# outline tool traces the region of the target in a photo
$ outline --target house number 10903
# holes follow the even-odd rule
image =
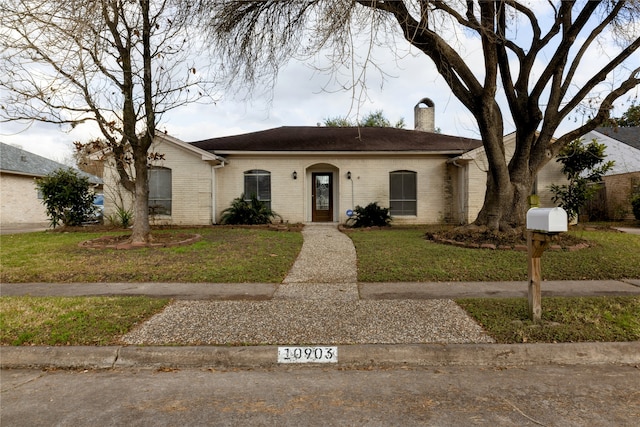
[[[278,363],[337,363],[338,351],[337,347],[278,347]]]

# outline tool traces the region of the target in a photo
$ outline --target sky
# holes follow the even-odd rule
[[[383,66],[388,74],[384,79],[370,71],[366,94],[340,89],[329,75],[318,72],[311,65],[292,60],[281,70],[273,90],[265,90],[247,99],[239,95],[219,93],[220,99],[214,104],[191,104],[169,112],[162,117],[159,129],[186,142],[268,129],[283,126],[315,126],[328,118],[348,116],[353,119],[381,109],[392,124],[403,118],[407,129],[413,129],[414,115],[413,108],[424,97],[430,98],[435,104],[436,125],[443,133],[471,137],[479,137],[472,117],[454,96],[439,76],[430,60],[426,57],[408,56],[398,62],[391,61]],[[86,141],[101,134],[92,126],[85,124],[77,126],[72,132],[66,132],[56,125],[33,122],[28,124],[22,123],[0,123],[0,141],[19,146],[23,149],[59,161],[71,158],[73,140]]]
[[[380,109],[393,124],[403,117],[407,129],[413,129],[413,108],[424,97],[430,98],[435,104],[435,125],[445,134],[479,138],[476,124],[472,116],[453,95],[428,58],[405,45],[399,48],[401,60],[390,54],[387,48],[379,48],[373,52],[376,62],[387,75],[384,79],[371,68],[368,72],[366,82],[366,94],[344,90],[330,75],[320,72],[310,64],[292,60],[281,69],[273,90],[256,91],[247,98],[234,97],[231,91],[217,93],[218,101],[214,104],[191,104],[172,111],[162,117],[158,129],[187,142],[268,129],[283,126],[315,126],[328,118],[349,116],[352,120]],[[0,141],[63,163],[71,164],[72,141],[86,141],[101,135],[93,125],[83,124],[68,133],[53,125],[33,122],[29,124],[21,123],[0,123]],[[459,50],[469,64],[483,63],[482,51],[478,40],[459,34]],[[565,120],[556,135],[563,133],[579,125],[582,118],[572,117],[578,121]],[[514,130],[506,109],[503,112],[505,123],[505,135]],[[598,52],[594,52],[582,62],[588,64],[599,61]],[[349,77],[342,74],[341,82],[349,82]]]

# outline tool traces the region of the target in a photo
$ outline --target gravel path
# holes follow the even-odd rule
[[[334,224],[305,225],[302,231],[304,241],[299,255],[283,283],[357,283],[356,251],[350,238],[339,231]]]
[[[275,344],[368,344],[457,343],[489,343],[494,341],[451,300],[401,300],[397,301],[333,301],[329,302],[309,301],[266,301],[260,302],[220,301],[179,301],[167,307],[164,311],[124,337],[124,343],[154,345],[165,344],[200,345],[242,344],[246,345]]]
[[[357,288],[357,266],[355,249],[350,239],[338,230],[335,224],[313,224],[305,226],[302,232],[304,240],[302,249],[291,270],[270,301],[177,301],[125,336],[122,341],[127,344],[236,345],[353,344],[487,343],[494,342],[453,300],[360,300]]]

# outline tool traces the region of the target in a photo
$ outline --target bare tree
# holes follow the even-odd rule
[[[363,69],[378,65],[369,53],[362,54],[355,51],[352,41],[357,35],[367,34],[370,46],[379,45],[397,52],[400,41],[394,35],[402,35],[404,41],[431,59],[453,93],[474,116],[488,157],[489,166],[484,204],[475,222],[495,230],[507,230],[524,224],[527,204],[537,172],[569,142],[598,126],[608,117],[614,101],[640,84],[637,52],[640,45],[640,1],[563,1],[534,2],[510,0],[481,1],[465,0],[415,0],[393,1],[371,0],[247,1],[240,2],[200,0],[200,6],[206,15],[203,22],[225,59],[228,70],[235,76],[243,75],[249,84],[270,77],[291,57],[309,57],[328,50],[335,66],[346,64],[351,68],[358,59]],[[561,123],[580,108],[590,108],[589,118],[574,129],[554,139],[554,135]],[[515,154],[510,160],[506,157],[503,141],[504,121],[509,115],[516,128]],[[484,63],[466,59],[461,41],[466,36],[480,42]],[[599,53],[597,63],[586,59],[595,52]],[[362,73],[354,73],[354,82],[359,83]]]
[[[146,244],[150,238],[148,203],[148,168],[150,161],[159,155],[149,152],[162,113],[207,96],[207,82],[189,59],[188,51],[194,49],[196,38],[191,36],[189,25],[193,10],[185,0],[1,0],[0,31],[1,60],[0,71],[0,85],[4,93],[0,114],[3,120],[42,121],[72,128],[83,122],[94,122],[100,130],[106,146],[113,156],[121,185],[134,194],[134,219],[132,243]]]

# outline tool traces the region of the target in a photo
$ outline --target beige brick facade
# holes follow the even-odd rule
[[[262,170],[270,173],[271,187],[271,208],[287,223],[312,222],[312,173],[317,172],[330,173],[332,177],[333,197],[333,221],[343,223],[348,219],[347,211],[374,202],[383,207],[389,207],[390,172],[409,171],[416,173],[417,195],[417,215],[393,216],[394,224],[467,223],[474,220],[483,203],[486,183],[486,157],[481,149],[459,163],[451,161],[451,155],[432,153],[380,153],[310,152],[306,153],[284,152],[232,152],[223,154],[224,162],[213,161],[213,155],[170,137],[162,136],[156,142],[151,150],[163,154],[164,159],[154,162],[154,166],[171,169],[172,207],[170,216],[152,217],[152,224],[203,225],[219,223],[222,213],[244,190],[244,176],[247,171]],[[124,191],[114,194],[115,182],[113,168],[107,168],[105,175],[105,212],[107,217],[113,213],[114,202],[124,194],[125,205],[131,206],[131,199]],[[558,176],[551,162],[539,175],[539,193],[544,204],[548,205],[549,197],[541,186],[554,181]]]
[[[1,173],[0,186],[0,217],[0,224],[48,224],[48,220],[45,207],[42,203],[42,199],[38,198],[38,191],[35,184],[35,178],[31,176],[20,175],[16,174]]]
[[[631,172],[627,173],[614,175],[604,177],[604,181],[606,194],[606,211],[607,219],[612,220],[632,220],[635,218],[633,214],[630,198],[633,190],[640,191],[640,172]]]
[[[213,221],[212,189],[214,177],[214,167],[202,158],[204,153],[195,152],[173,138],[158,138],[150,151],[163,154],[164,160],[153,161],[153,166],[171,169],[172,195],[172,207],[170,216],[161,215],[149,218],[152,224],[161,225],[167,224],[178,225],[210,225]],[[117,207],[133,210],[133,204],[131,194],[117,185],[118,178],[113,164],[108,163],[104,173],[105,218],[115,214]]]
[[[254,155],[234,155],[226,166],[216,171],[216,194],[218,219],[222,210],[229,206],[234,198],[239,197],[243,192],[244,172],[256,169],[265,170],[271,173],[271,207],[286,221],[293,223],[311,221],[312,199],[312,172],[331,172],[333,182],[333,203],[334,221],[345,222],[347,218],[347,210],[374,202],[384,207],[389,207],[389,174],[393,171],[405,170],[416,172],[417,184],[417,216],[394,216],[394,223],[440,223],[447,214],[447,207],[443,195],[446,189],[446,158],[441,156],[436,157],[425,155],[398,156],[380,155],[334,155],[332,160],[327,161],[327,154],[321,156],[303,155],[260,156]],[[347,179],[347,172],[351,172],[351,180]],[[294,170],[297,175],[297,180],[292,178]]]

